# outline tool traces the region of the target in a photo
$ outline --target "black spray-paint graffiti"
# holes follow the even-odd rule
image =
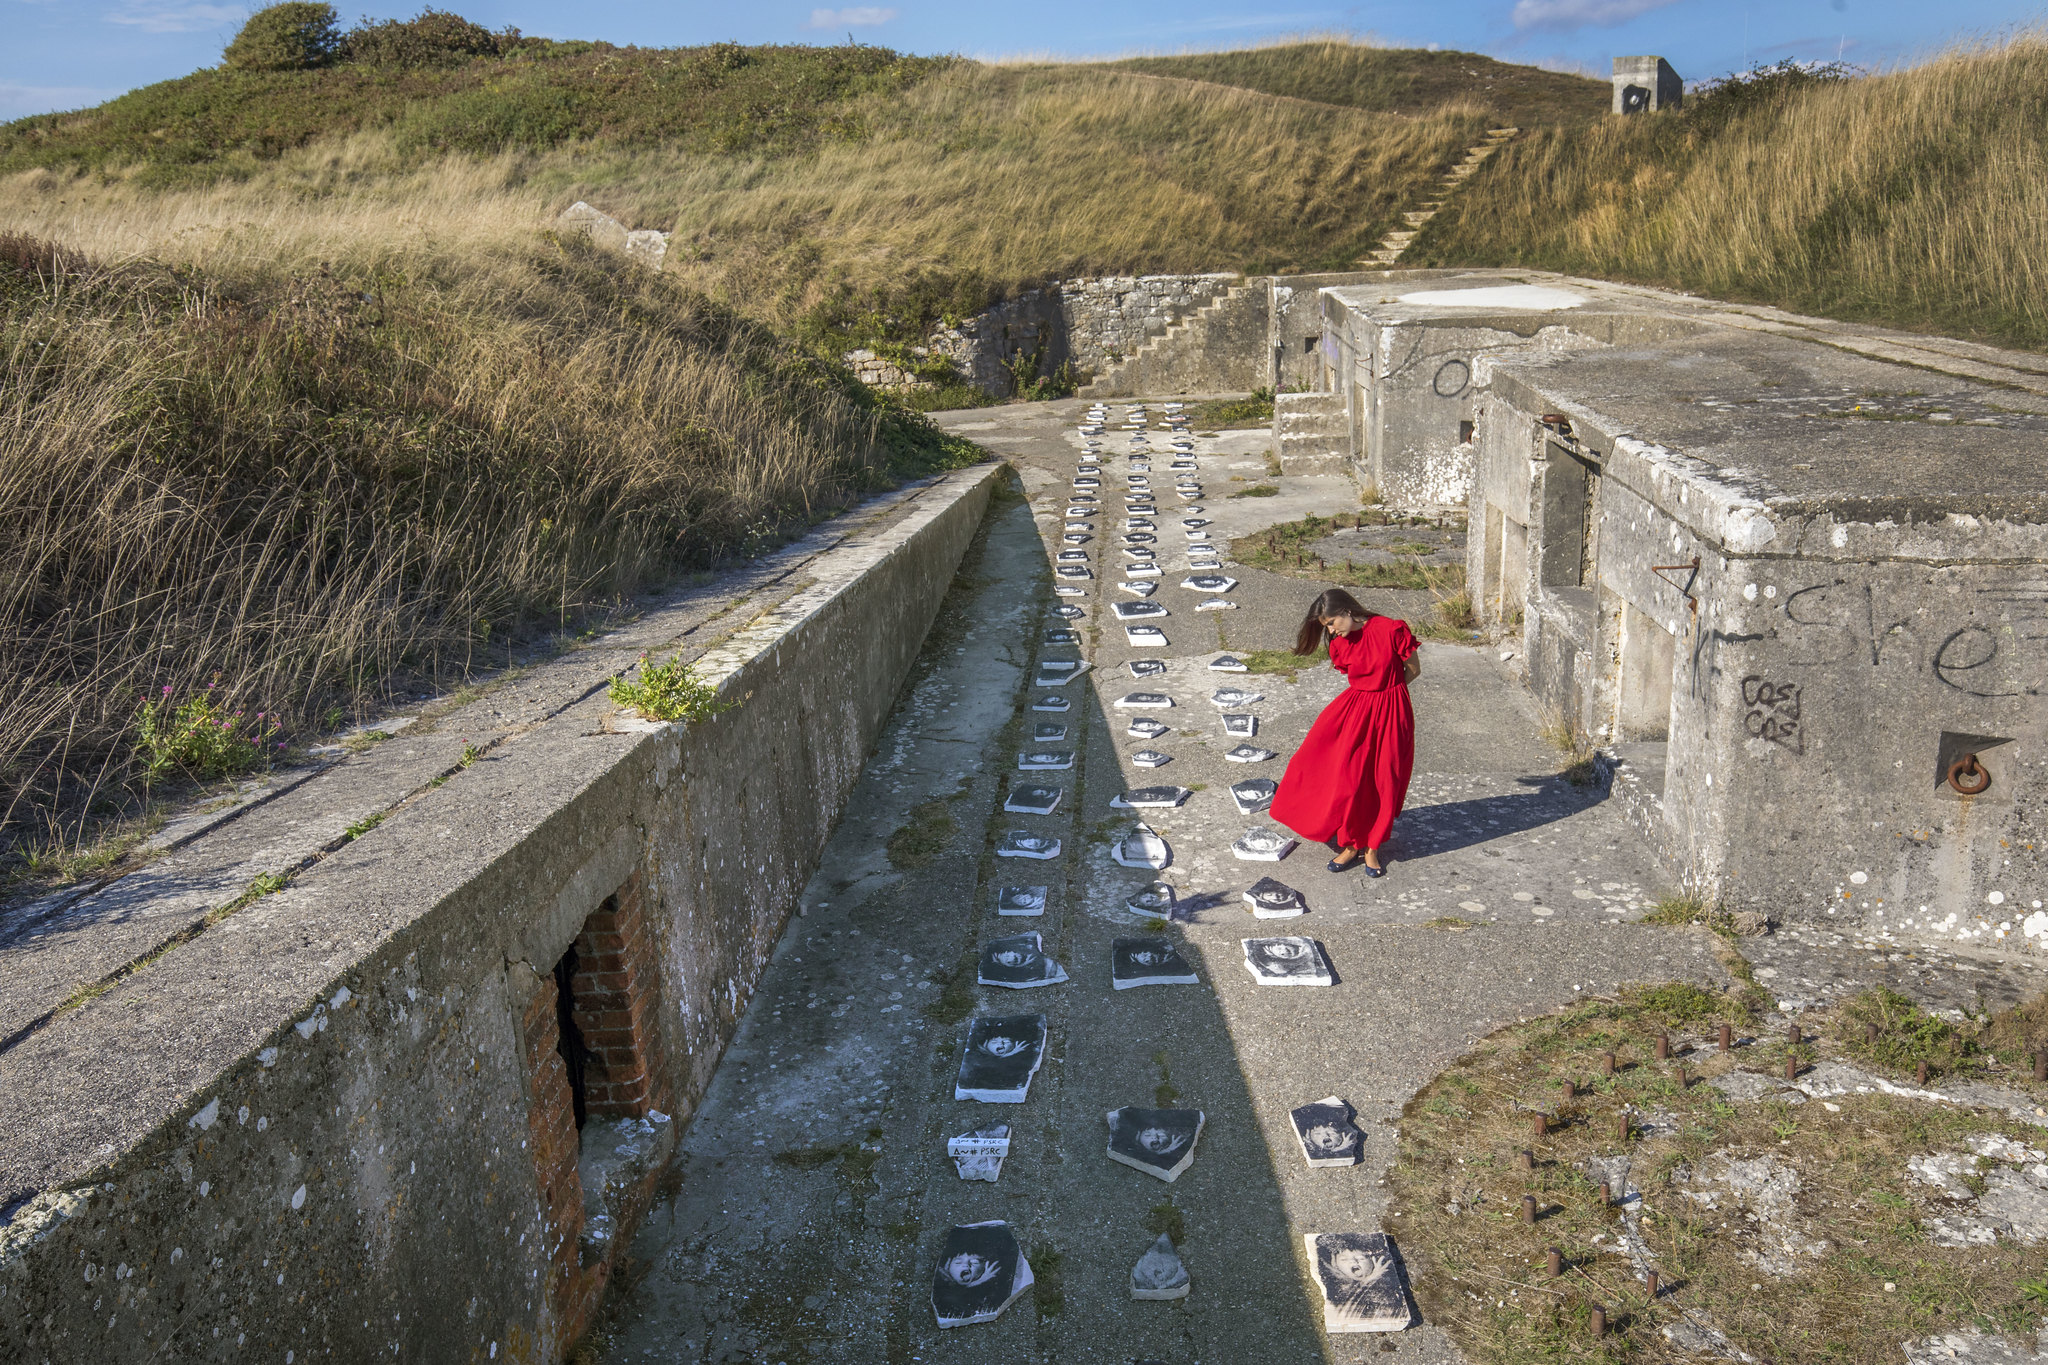
[[[1875,668],[1924,670],[1946,687],[1972,697],[1992,699],[2038,695],[2048,659],[2048,581],[2011,581],[1937,593],[1935,585],[1855,584],[1840,580],[1791,590],[1782,604],[1784,623],[1777,636],[1789,646],[1788,665],[1797,668],[1863,663]]]
[[[1745,708],[1744,727],[1751,736],[1769,741],[1795,754],[1804,755],[1804,744],[1802,722],[1801,685],[1789,683],[1773,683],[1757,675],[1751,675],[1741,679],[1741,692]]]

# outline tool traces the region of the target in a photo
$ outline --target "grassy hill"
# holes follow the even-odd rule
[[[1487,264],[1531,266],[1651,284],[1833,317],[2038,349],[2048,348],[2048,112],[2048,41],[2024,35],[2001,45],[1959,50],[1913,69],[1871,75],[1781,67],[1758,79],[1725,84],[1674,114],[1537,130],[1500,152],[1424,230],[1403,262],[1421,265]]]
[[[260,760],[250,740],[297,745],[378,701],[454,684],[519,640],[577,631],[677,573],[759,551],[872,489],[963,457],[919,415],[859,387],[831,358],[851,340],[915,341],[936,321],[1054,277],[1105,272],[1347,267],[1495,115],[1458,92],[1388,110],[1092,64],[997,66],[862,47],[635,50],[489,34],[448,14],[358,30],[310,69],[211,68],[84,110],[0,126],[0,564],[0,870],[41,884],[99,866],[164,794]],[[668,268],[651,276],[546,230],[579,197],[639,225],[675,230]]]
[[[665,50],[517,38],[476,32],[478,50],[347,61],[305,70],[239,70],[223,65],[133,91],[85,111],[33,116],[0,126],[0,174],[36,167],[125,171],[152,185],[203,183],[225,176],[247,177],[291,150],[365,131],[381,133],[397,156],[416,164],[449,153],[495,153],[512,147],[535,152],[575,141],[614,149],[655,148],[693,153],[782,152],[863,137],[862,96],[893,96],[952,64],[951,59],[911,57],[874,47],[742,47],[732,44]]]
[[[1373,111],[1420,115],[1457,102],[1483,109],[1494,122],[1515,126],[1577,126],[1596,120],[1609,111],[1611,84],[1582,76],[1505,63],[1478,54],[1374,47],[1337,40],[1319,40],[1228,52],[1133,58],[1107,64],[1116,69],[1238,87],[1272,95]]]
[[[1349,269],[1486,126],[1524,128],[1429,224],[1404,263],[1545,266],[2023,345],[2048,345],[2037,263],[2048,261],[2048,48],[2033,38],[1867,79],[1791,70],[1722,87],[1672,116],[1610,120],[1601,83],[1450,53],[1396,52],[1335,42],[1114,62],[993,65],[859,47],[628,49],[527,39],[434,14],[351,32],[309,69],[208,68],[86,110],[0,125],[0,680],[0,864],[48,880],[105,856],[104,830],[142,816],[168,783],[229,771],[198,748],[163,762],[142,703],[169,695],[275,722],[290,745],[360,707],[457,681],[517,639],[578,630],[675,574],[758,551],[874,487],[963,458],[922,416],[858,386],[833,359],[851,343],[914,343],[935,323],[1053,278],[1123,272]],[[574,199],[675,235],[661,275],[633,272],[546,227]]]

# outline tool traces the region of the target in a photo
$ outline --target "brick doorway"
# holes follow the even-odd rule
[[[547,1232],[548,1292],[564,1342],[573,1342],[586,1327],[600,1297],[617,1236],[599,1246],[585,1246],[586,1199],[579,1168],[582,1131],[593,1121],[642,1118],[666,1105],[668,1088],[659,1048],[657,965],[636,875],[591,913],[562,957],[542,973],[525,1013],[523,1037],[532,1088],[529,1118],[537,1180]]]

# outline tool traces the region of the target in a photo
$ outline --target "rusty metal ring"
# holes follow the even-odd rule
[[[1979,763],[1976,753],[1966,753],[1951,764],[1947,772],[1947,780],[1950,786],[1961,795],[1972,796],[1984,792],[1991,783],[1991,773]]]

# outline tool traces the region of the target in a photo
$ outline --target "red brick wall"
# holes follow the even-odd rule
[[[652,1108],[670,1112],[668,1079],[660,1061],[654,943],[645,921],[638,873],[590,916],[574,943],[576,970],[570,982],[571,1015],[589,1053],[584,1066],[585,1119],[644,1117]],[[572,1345],[590,1325],[612,1267],[608,1260],[582,1265],[580,1241],[585,1219],[582,1187],[577,1168],[580,1146],[568,1071],[559,1051],[558,989],[553,970],[541,974],[521,1024],[533,1098],[529,1117],[536,1175],[545,1215],[549,1266],[546,1290],[562,1348]],[[653,1175],[619,1210],[623,1222],[605,1246],[611,1255],[623,1249],[652,1196]]]
[[[574,943],[578,969],[572,981],[572,1013],[590,1054],[585,1071],[586,1113],[591,1118],[643,1118],[652,1108],[672,1113],[666,1072],[659,1050],[657,975],[653,940],[645,922],[641,876],[637,874],[592,914]]]
[[[549,1270],[546,1295],[560,1313],[577,1296],[579,1241],[584,1223],[583,1193],[577,1167],[580,1149],[567,1070],[558,1050],[557,988],[552,975],[542,975],[521,1023],[533,1098],[529,1113],[530,1139],[545,1221]]]

